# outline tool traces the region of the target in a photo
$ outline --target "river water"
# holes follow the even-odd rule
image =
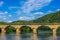
[[[12,33],[10,34],[1,33],[0,36],[0,40],[60,40],[60,37],[58,36],[54,37],[53,35],[47,35],[45,34],[43,35],[31,33],[19,34]]]

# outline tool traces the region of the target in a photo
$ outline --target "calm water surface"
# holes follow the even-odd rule
[[[15,33],[10,34],[6,34],[2,33],[1,35],[0,33],[0,40],[60,40],[60,36],[53,37],[53,35],[42,35],[42,37],[39,33],[38,35],[36,34],[31,33],[19,34],[13,34]]]

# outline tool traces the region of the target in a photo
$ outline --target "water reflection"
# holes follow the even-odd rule
[[[14,38],[15,34],[6,34],[6,40],[14,40]]]
[[[0,40],[60,40],[60,36],[58,36],[55,38],[51,35],[43,33],[41,34],[37,34],[29,33],[19,34],[15,34],[13,33],[9,34],[1,33],[0,36]]]
[[[24,34],[20,34],[21,38],[21,40],[31,40],[32,33],[22,33]]]
[[[0,36],[0,40],[6,40],[6,36],[5,33],[1,33]]]
[[[15,35],[15,36],[14,40],[21,40],[20,37],[21,39],[20,35]]]
[[[20,40],[21,39],[20,34],[21,33],[16,33],[14,37],[14,40]]]
[[[38,36],[38,40],[53,40],[52,36],[52,32],[49,32],[45,31],[47,32],[44,31],[42,32],[40,32],[36,35]]]

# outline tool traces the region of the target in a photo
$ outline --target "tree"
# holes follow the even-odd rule
[[[32,31],[32,29],[28,26],[22,26],[21,30],[23,34],[24,33],[27,33]]]
[[[11,33],[15,31],[15,28],[12,26],[8,26],[6,29],[6,33]]]

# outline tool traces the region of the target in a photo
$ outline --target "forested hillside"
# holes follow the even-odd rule
[[[42,17],[35,20],[33,20],[33,22],[38,23],[60,23],[60,11],[57,12],[48,14]]]

